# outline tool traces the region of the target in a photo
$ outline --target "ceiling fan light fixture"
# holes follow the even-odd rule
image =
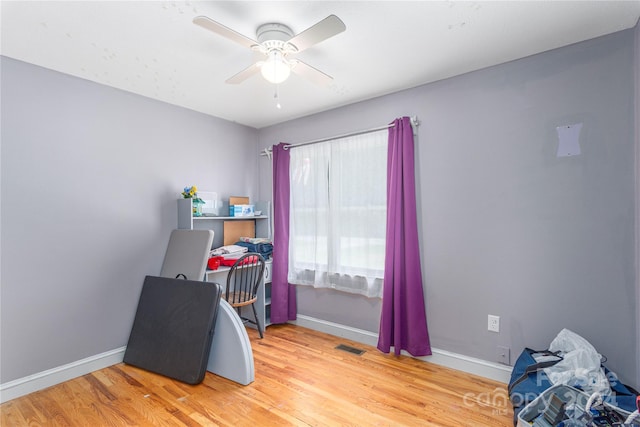
[[[268,23],[260,25],[257,29],[257,41],[245,36],[205,16],[198,16],[193,19],[193,23],[263,55],[267,58],[263,61],[257,61],[225,81],[230,84],[239,84],[260,71],[266,81],[276,85],[287,80],[292,71],[320,85],[325,85],[333,80],[330,76],[311,66],[290,56],[301,52],[346,30],[344,23],[336,15],[330,15],[303,31],[294,35],[293,31],[288,26],[278,23]]]
[[[268,53],[268,57],[261,67],[261,73],[264,78],[271,83],[276,84],[282,83],[290,76],[291,68],[280,51],[275,50]]]

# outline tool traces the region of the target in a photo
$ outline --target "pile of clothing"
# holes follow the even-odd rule
[[[228,245],[217,248],[210,251],[209,257],[214,257],[218,256],[226,258],[230,258],[233,257],[238,258],[248,251],[248,248],[233,244],[235,245]]]
[[[260,238],[241,237],[240,240],[232,245],[228,245],[217,248],[210,251],[208,265],[210,270],[216,270],[220,265],[231,266],[241,257],[248,252],[257,253],[263,256],[263,258],[268,259],[271,255],[273,251],[273,246],[270,239]]]
[[[243,255],[249,250],[246,247],[234,245],[227,245],[211,250],[209,254],[208,267],[211,270],[217,270],[220,265],[231,266]]]
[[[271,256],[273,251],[273,247],[271,239],[263,238],[257,238],[241,237],[239,241],[235,243],[235,246],[245,247],[249,252],[253,252],[258,253],[263,256],[263,258],[267,259]]]

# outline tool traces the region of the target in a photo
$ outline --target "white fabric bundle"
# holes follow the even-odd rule
[[[554,384],[562,384],[582,388],[588,395],[597,392],[604,396],[608,396],[611,391],[609,384],[601,364],[601,356],[588,341],[579,335],[567,329],[563,329],[550,344],[549,350],[553,352],[559,351],[564,360],[544,370],[550,381]]]

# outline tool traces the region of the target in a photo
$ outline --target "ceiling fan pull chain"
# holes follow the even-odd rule
[[[279,109],[281,109],[281,105],[279,101],[278,90],[278,86],[276,83],[275,87],[275,91],[274,98],[276,101],[276,107]]]

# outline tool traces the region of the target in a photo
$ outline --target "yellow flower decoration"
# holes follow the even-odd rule
[[[203,202],[198,197],[197,192],[197,188],[195,185],[190,187],[185,187],[183,192],[181,193],[184,198],[193,198],[195,202],[196,201],[199,202]]]

